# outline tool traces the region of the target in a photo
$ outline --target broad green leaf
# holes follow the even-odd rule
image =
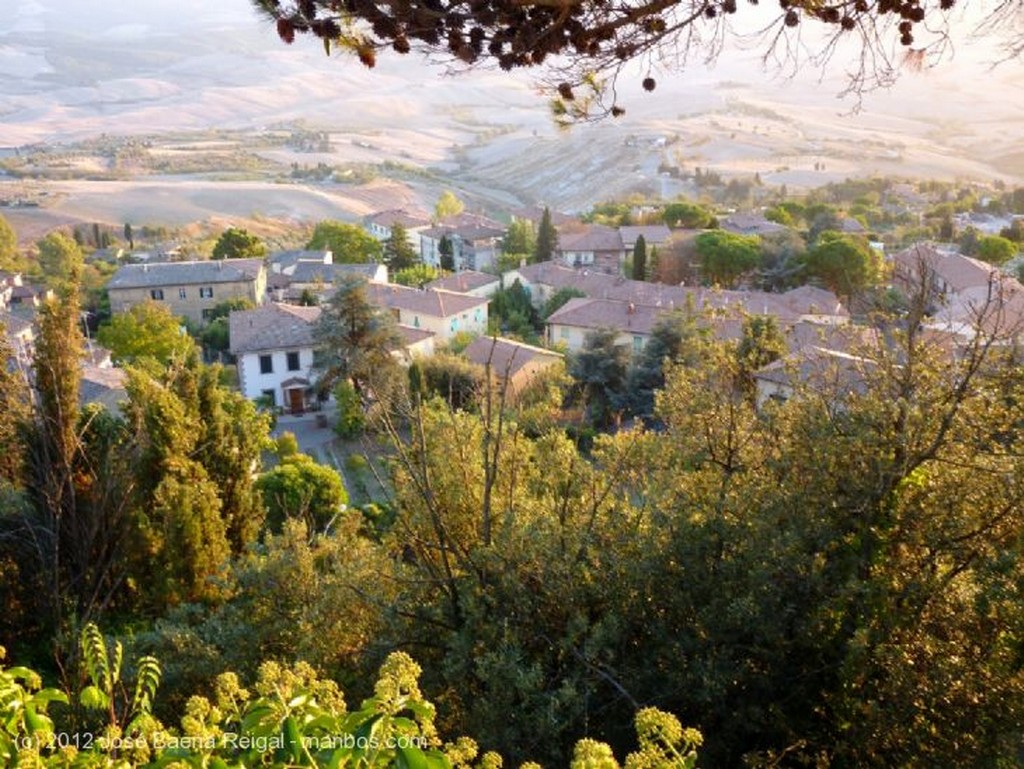
[[[79,701],[84,707],[92,709],[101,709],[107,706],[108,700],[104,692],[94,685],[90,685],[82,690],[79,696]]]
[[[402,746],[397,748],[397,766],[401,769],[427,769],[428,765],[426,758],[423,752],[419,748]]]

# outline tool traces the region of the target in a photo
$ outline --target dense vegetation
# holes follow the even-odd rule
[[[190,698],[180,719],[180,727],[166,728],[151,713],[162,673],[158,660],[148,656],[136,661],[134,692],[122,674],[123,650],[119,643],[110,648],[95,625],[86,625],[81,635],[82,679],[76,697],[55,688],[43,688],[38,674],[26,667],[3,668],[4,649],[0,646],[0,711],[5,715],[0,731],[0,760],[10,766],[101,768],[138,766],[256,766],[391,767],[433,769],[499,769],[502,757],[492,752],[482,753],[470,737],[443,743],[434,725],[435,707],[420,694],[418,666],[404,653],[393,653],[382,665],[372,695],[350,713],[335,682],[320,679],[312,668],[301,662],[289,667],[269,662],[262,666],[251,690],[242,687],[237,676],[227,671],[217,677],[213,702],[201,695]],[[695,729],[684,729],[673,716],[648,708],[636,713],[639,750],[627,757],[626,767],[694,767],[702,737]],[[572,767],[618,767],[607,744],[581,739],[574,751]]]
[[[431,398],[424,371],[406,377],[383,352],[392,334],[365,306],[356,284],[343,286],[327,308],[321,335],[335,376],[353,383],[391,457],[376,466],[390,494],[377,505],[340,512],[343,490],[304,460],[281,452],[279,470],[262,473],[268,422],[189,351],[168,349],[166,366],[138,351],[121,415],[77,407],[78,263],[71,260],[57,300],[42,312],[34,403],[17,375],[0,379],[15,430],[5,429],[0,538],[0,626],[20,659],[30,660],[68,692],[80,689],[77,637],[90,620],[118,632],[134,660],[148,654],[160,661],[163,682],[152,715],[162,723],[228,731],[192,695],[216,699],[219,675],[229,669],[246,681],[305,662],[301,687],[330,678],[360,700],[389,654],[405,650],[423,665],[423,687],[434,694],[439,730],[473,736],[511,761],[564,765],[581,735],[608,743],[620,754],[634,749],[633,715],[652,705],[702,729],[706,766],[876,766],[1013,765],[1022,753],[1022,484],[1020,440],[1024,379],[1015,347],[996,336],[980,336],[956,357],[923,341],[916,313],[890,318],[859,387],[808,391],[757,411],[748,372],[778,354],[776,331],[751,320],[740,344],[716,343],[684,317],[659,330],[657,351],[628,370],[596,349],[588,370],[616,375],[585,378],[576,395],[595,426],[605,424],[618,396],[636,392],[650,423],[576,441],[550,404],[521,415],[505,405],[500,390],[469,387],[453,399]],[[289,716],[279,709],[270,729],[279,729]]]
[[[756,409],[751,373],[784,353],[780,330],[765,318],[748,318],[736,343],[715,343],[702,319],[682,310],[662,317],[643,353],[631,359],[606,336],[596,335],[568,367],[572,382],[552,377],[511,405],[500,388],[451,352],[403,371],[388,352],[398,345],[388,316],[369,305],[361,281],[341,281],[318,326],[322,372],[344,403],[344,437],[365,436],[363,466],[382,491],[368,504],[332,470],[269,438],[269,418],[222,383],[168,313],[148,304],[106,325],[102,338],[128,368],[128,398],[118,413],[77,405],[84,264],[75,240],[53,236],[38,248],[57,299],[41,308],[32,396],[20,371],[0,371],[0,637],[56,688],[50,691],[26,667],[0,670],[0,754],[25,736],[112,728],[185,735],[236,733],[303,735],[354,734],[382,710],[379,687],[399,675],[409,688],[391,724],[431,738],[423,759],[380,754],[379,765],[497,766],[495,750],[512,763],[610,767],[612,750],[638,768],[691,760],[695,737],[652,706],[702,730],[704,766],[1014,766],[1023,754],[1024,695],[1021,430],[1024,377],[1015,328],[1002,328],[998,307],[983,308],[987,330],[955,355],[930,343],[913,297],[874,324],[882,330],[854,387],[812,381],[787,401]],[[780,288],[814,277],[849,294],[877,281],[877,266],[857,236],[836,235],[841,218],[890,216],[880,183],[866,181],[828,187],[801,203],[779,200],[769,215],[800,230],[757,242],[714,235],[696,244],[725,281],[753,281]],[[491,303],[495,329],[536,342],[541,320],[574,295],[557,292],[538,313],[521,284],[512,283]],[[1024,210],[1016,190],[982,203],[949,187],[924,225],[937,234],[957,212]],[[195,765],[323,762],[336,756],[233,752],[220,743],[186,756]],[[126,645],[125,682],[103,677],[94,621]],[[370,257],[353,227],[324,223],[321,244],[355,260]],[[999,262],[1020,239],[1012,226],[996,240],[961,232],[962,248]],[[710,208],[676,202],[650,214],[672,224],[707,222]],[[138,756],[98,748],[85,765],[170,759],[149,742]],[[413,657],[437,708],[416,712]],[[472,734],[483,750],[433,738],[435,728],[446,734]],[[525,256],[543,240],[524,226],[515,236]],[[681,754],[648,753],[655,721],[667,745]],[[614,224],[633,207],[608,205],[595,214]],[[227,687],[231,680],[253,682],[251,696]],[[362,707],[345,711],[338,687]],[[733,246],[742,256],[739,273],[727,255]],[[19,256],[0,237],[0,257]],[[223,338],[223,317],[207,328]]]

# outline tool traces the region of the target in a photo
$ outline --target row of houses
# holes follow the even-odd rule
[[[365,220],[366,231],[381,241],[388,240],[396,224],[401,224],[424,263],[434,267],[441,267],[441,244],[446,238],[451,247],[455,270],[485,271],[494,267],[501,252],[501,246],[507,227],[500,222],[475,214],[464,213],[433,223],[425,214],[399,209],[376,212]],[[558,231],[558,242],[554,254],[554,260],[568,267],[586,267],[611,274],[618,274],[641,235],[648,246],[664,247],[671,239],[671,230],[663,224],[614,228],[598,224],[587,224],[567,215],[552,213],[552,220]],[[511,214],[513,219],[529,220],[538,225],[544,209],[518,209]]]
[[[542,371],[564,359],[561,353],[516,341],[487,337],[487,299],[432,289],[418,290],[397,286],[368,284],[370,300],[394,314],[404,345],[397,355],[406,362],[435,354],[435,344],[450,342],[455,334],[465,333],[475,336],[462,354],[471,362],[488,369],[500,380],[507,384],[510,396],[514,398]],[[320,306],[308,307],[271,302],[260,307],[231,313],[229,320],[231,350],[237,361],[240,389],[248,399],[259,399],[294,415],[316,407],[323,395],[317,392],[315,366],[316,339],[313,332],[322,312]]]
[[[319,306],[307,307],[277,302],[269,302],[255,309],[232,312],[229,317],[230,352],[236,357],[241,391],[250,399],[260,398],[289,411],[300,412],[313,406],[318,396],[315,389],[313,328],[322,313]],[[416,289],[385,283],[367,282],[367,297],[373,304],[392,313],[403,339],[402,357],[409,358],[432,355],[436,344],[448,342],[457,334],[485,335],[488,327],[488,298],[434,289]]]
[[[475,214],[462,214],[434,223],[424,212],[411,212],[405,209],[391,209],[371,214],[364,222],[367,231],[382,242],[389,238],[395,225],[400,224],[424,263],[439,267],[441,239],[447,238],[452,245],[455,270],[487,270],[495,264],[506,228],[500,222]],[[670,242],[674,233],[664,224],[611,227],[586,223],[565,214],[549,212],[558,231],[558,243],[552,259],[564,266],[589,269],[609,274],[619,274],[624,263],[630,258],[636,244],[641,236],[648,247],[665,248]],[[761,212],[730,213],[719,220],[718,226],[728,232],[744,235],[768,235],[787,230],[786,226],[768,220]],[[539,225],[544,209],[535,207],[510,211],[512,220],[527,220]],[[843,232],[863,234],[866,230],[856,219],[842,218],[837,225]]]
[[[568,301],[547,319],[546,340],[549,346],[572,353],[582,348],[589,334],[600,329],[615,329],[619,343],[637,355],[644,350],[659,319],[671,311],[686,309],[706,319],[716,337],[738,339],[746,315],[766,315],[775,318],[795,356],[812,354],[818,360],[845,361],[870,342],[873,330],[850,323],[850,313],[833,293],[808,285],[782,293],[725,290],[657,284],[626,279],[585,260],[557,261],[521,266],[500,276],[471,270],[460,271],[418,289],[389,284],[384,265],[335,264],[330,251],[296,251],[275,253],[270,259],[135,264],[121,267],[108,286],[112,311],[120,312],[144,301],[164,302],[174,314],[202,324],[217,305],[229,299],[247,299],[256,309],[230,315],[231,352],[237,355],[241,387],[248,398],[267,398],[289,411],[310,408],[314,390],[312,328],[321,310],[297,305],[306,292],[326,298],[341,275],[357,274],[366,279],[371,300],[393,314],[405,338],[405,356],[427,355],[457,334],[487,335],[489,297],[501,286],[522,285],[539,308],[562,289],[572,288],[584,295]],[[930,324],[934,331],[964,337],[981,330],[988,334],[1012,324],[1024,327],[1024,286],[989,265],[933,245],[921,244],[892,256],[894,283],[908,292],[927,278]],[[658,235],[647,228],[618,229],[617,238]],[[8,333],[24,343],[25,326],[8,320]],[[578,254],[599,254],[598,241],[588,241],[588,252],[575,240]],[[0,284],[0,299],[14,291],[10,281]]]

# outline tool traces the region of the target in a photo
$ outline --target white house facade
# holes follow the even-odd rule
[[[320,308],[271,303],[257,309],[233,312],[229,318],[230,352],[236,356],[240,388],[245,397],[252,400],[263,399],[270,404],[290,413],[301,413],[316,406],[318,401],[314,388],[313,362],[314,356],[313,326],[320,314]]]

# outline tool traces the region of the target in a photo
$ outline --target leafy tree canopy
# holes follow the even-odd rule
[[[534,248],[534,262],[551,260],[558,245],[558,233],[552,219],[550,209],[545,206],[538,228]]]
[[[73,239],[60,232],[54,232],[47,235],[37,243],[40,265],[47,280],[52,285],[58,285],[67,280],[75,264],[81,264],[83,257],[82,250]]]
[[[367,282],[359,276],[345,276],[340,281],[334,294],[323,306],[323,311],[314,329],[314,337],[319,347],[315,366],[321,373],[321,384],[328,388],[341,379],[350,380],[360,396],[364,393],[364,385],[376,375],[393,364],[391,352],[399,348],[401,341],[392,315],[370,302],[367,292]]]
[[[392,274],[392,282],[402,285],[415,287],[419,287],[440,277],[442,273],[439,269],[424,263],[420,263],[398,270]]]
[[[172,314],[167,305],[158,302],[146,301],[134,306],[127,312],[117,314],[106,324],[102,325],[97,334],[97,341],[111,351],[114,360],[118,365],[135,363],[144,358],[152,358],[165,366],[172,358],[187,356],[195,347],[194,340],[184,332],[182,320]]]
[[[761,256],[759,239],[755,236],[739,235],[719,230],[715,230],[699,234],[695,241],[696,250],[701,262],[702,275],[707,282],[718,284],[726,288],[733,287],[740,277],[756,268],[760,264]]]
[[[349,499],[342,478],[334,469],[317,463],[309,456],[301,454],[285,457],[280,464],[260,477],[257,484],[267,511],[267,526],[273,531],[279,531],[285,520],[291,518],[303,520],[310,531],[323,531],[341,511]]]
[[[986,236],[979,239],[977,250],[978,258],[996,266],[1001,266],[1018,254],[1018,245],[1010,239],[1000,236]]]
[[[327,219],[317,224],[306,248],[312,250],[331,249],[335,263],[363,263],[380,261],[382,254],[382,245],[362,228],[356,225]]]
[[[7,220],[0,214],[0,269],[12,269],[15,265],[17,254],[18,254],[16,233]]]
[[[465,207],[463,202],[450,190],[446,190],[440,196],[435,206],[435,218],[439,221],[462,213]]]
[[[267,248],[260,238],[243,229],[235,228],[229,228],[222,233],[215,245],[212,252],[212,258],[216,260],[232,258],[261,258],[267,255]]]
[[[851,296],[877,283],[881,279],[882,265],[881,255],[869,245],[864,237],[844,234],[832,231],[824,231],[820,235],[815,246],[806,252],[803,258],[806,277],[818,279],[827,288],[842,296]]]
[[[685,229],[704,229],[713,225],[716,217],[707,209],[694,203],[682,202],[670,203],[662,213],[662,219],[671,227],[681,227]]]
[[[551,295],[546,302],[540,315],[545,319],[549,317],[568,302],[571,298],[582,298],[586,296],[585,292],[575,287],[569,286],[558,290]]]
[[[502,242],[502,250],[503,254],[518,255],[524,258],[529,258],[534,252],[537,236],[536,229],[532,221],[525,219],[517,219],[510,223]]]

